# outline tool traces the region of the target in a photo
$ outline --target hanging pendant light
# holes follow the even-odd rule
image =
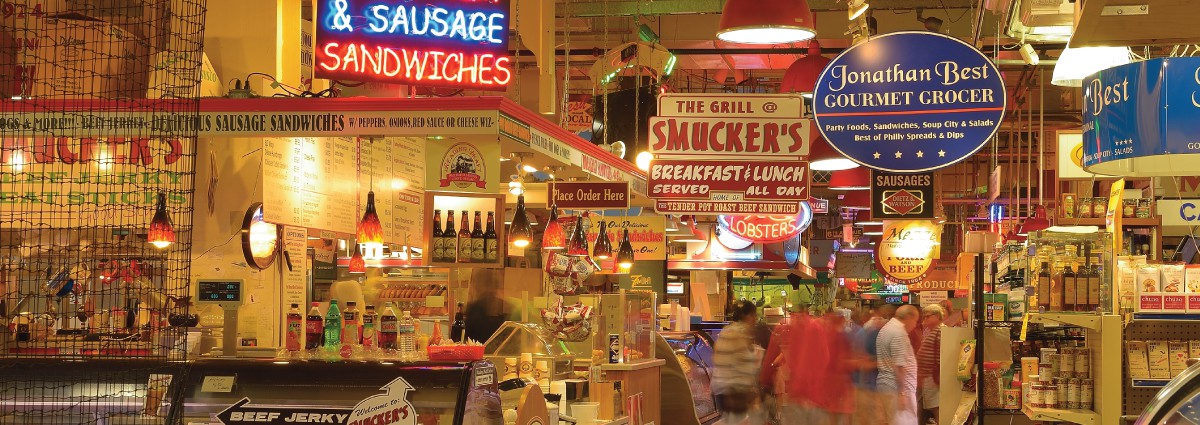
[[[705,241],[703,234],[697,229],[695,216],[686,215],[681,217],[681,235],[673,238],[673,242],[701,242]]]
[[[1073,48],[1067,47],[1058,59],[1053,70],[1051,83],[1058,86],[1075,87],[1082,87],[1084,79],[1088,76],[1109,68],[1130,63],[1129,51],[1128,47],[1093,47]]]
[[[619,268],[626,271],[630,269],[634,262],[634,252],[630,240],[628,227],[623,229],[623,235],[616,258],[616,262]]]
[[[156,210],[150,223],[147,236],[147,241],[157,248],[162,249],[166,248],[176,241],[173,225],[165,206],[166,200],[165,192],[159,192],[157,197]]]
[[[816,36],[813,14],[809,8],[807,0],[728,0],[725,4],[722,13],[717,37],[725,42],[751,44],[782,44],[809,40]]]
[[[1039,205],[1035,210],[1034,216],[1026,219],[1018,228],[1015,232],[1017,236],[1027,236],[1032,232],[1044,230],[1050,227],[1049,219],[1046,216],[1046,212],[1043,206]]]
[[[521,248],[525,248],[531,243],[533,232],[525,210],[524,194],[518,196],[517,204],[513,219],[510,225],[508,235],[508,242],[514,246]]]
[[[818,136],[813,139],[809,157],[810,168],[815,171],[838,171],[852,169],[860,167],[860,164],[854,162],[835,150],[824,138]]]
[[[670,233],[678,230],[678,226],[677,222],[672,215],[668,214],[669,215],[665,215],[665,219],[664,232]]]
[[[583,219],[584,214],[580,214],[577,218],[572,234],[567,246],[567,254],[572,255],[585,256],[589,254],[589,245],[586,238],[586,234],[584,230]]]
[[[607,232],[606,220],[601,220],[595,246],[593,250],[593,257],[600,260],[604,260],[609,259],[612,255],[612,247],[610,239]]]
[[[870,191],[849,191],[842,195],[841,209],[854,210],[870,210]]]
[[[366,266],[364,258],[361,251],[361,247],[355,246],[355,251],[348,264],[348,273],[355,274],[361,274],[366,272]]]
[[[542,249],[547,250],[561,250],[565,248],[565,233],[561,225],[558,221],[558,211],[556,205],[552,205],[550,216],[543,234]]]
[[[865,167],[854,168],[832,172],[829,182],[829,189],[834,190],[845,190],[849,191],[860,190],[870,190],[871,170]]]
[[[821,47],[818,41],[814,39],[809,41],[808,52],[805,56],[796,60],[786,70],[780,86],[780,93],[798,93],[810,97],[820,76],[831,60],[821,55]]]
[[[367,201],[363,215],[357,227],[357,242],[366,252],[366,256],[377,259],[382,257],[383,239],[383,231],[380,219],[376,211],[375,202],[375,196],[373,191],[369,191],[367,197]]]

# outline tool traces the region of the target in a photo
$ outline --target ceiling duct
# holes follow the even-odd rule
[[[1002,18],[1005,23],[1005,34],[1015,39],[1023,39],[1028,42],[1064,42],[1070,39],[1074,18],[1074,6],[1070,0],[1007,0],[1005,1],[986,1],[985,7]]]

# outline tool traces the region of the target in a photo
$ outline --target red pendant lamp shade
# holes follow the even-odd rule
[[[552,205],[551,213],[547,225],[543,234],[542,249],[547,250],[561,250],[565,248],[565,233],[561,225],[558,221],[558,213],[556,205]]]
[[[1016,236],[1026,236],[1031,232],[1044,230],[1050,227],[1050,224],[1045,211],[1044,207],[1039,205],[1035,210],[1034,216],[1027,219],[1023,222],[1016,232]]]
[[[844,194],[842,199],[841,208],[853,210],[870,210],[870,191],[849,191]]]
[[[717,37],[726,42],[750,44],[781,44],[809,40],[816,36],[813,14],[809,8],[807,0],[727,0],[724,6]]]
[[[165,193],[160,192],[157,199],[156,210],[148,229],[147,241],[157,248],[162,249],[166,248],[176,241],[176,238],[172,223],[165,207],[166,197]]]
[[[837,171],[846,170],[859,167],[859,164],[847,158],[837,151],[822,137],[816,135],[813,139],[809,157],[810,165],[811,169],[815,171]]]
[[[845,190],[849,191],[870,190],[871,170],[865,167],[854,168],[832,172],[829,182],[829,189],[834,190]]]
[[[348,273],[357,274],[366,273],[366,266],[365,261],[362,255],[361,248],[356,246],[354,249],[354,255],[350,258],[348,266]]]
[[[796,60],[785,72],[780,89],[780,93],[812,93],[820,76],[831,60],[821,55],[820,43],[815,40],[810,40],[807,55]]]
[[[382,245],[383,241],[383,231],[380,219],[376,211],[374,191],[370,191],[367,197],[367,201],[364,213],[357,228],[357,240],[359,244],[367,245],[372,244]]]

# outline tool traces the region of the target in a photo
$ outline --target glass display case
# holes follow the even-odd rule
[[[712,370],[713,341],[701,330],[691,332],[659,332],[674,352],[674,357],[678,360],[690,388],[696,416],[702,423],[706,423],[719,417],[719,412],[716,408],[711,386]],[[664,398],[664,403],[669,402],[671,398]]]
[[[1179,375],[1173,379],[1157,393],[1133,424],[1135,425],[1193,425],[1200,422],[1200,366],[1192,365]]]
[[[133,359],[0,359],[0,424],[162,424],[171,423],[173,400],[181,388],[181,377],[185,373],[186,363]]]
[[[549,381],[571,378],[573,355],[565,343],[556,337],[549,329],[537,324],[507,321],[503,324],[484,345],[484,357],[500,368],[499,375],[503,380],[516,377],[531,377],[537,382],[541,376],[532,376],[541,362],[546,362]],[[523,357],[532,364],[521,365]],[[517,368],[529,368],[523,372]]]
[[[1112,312],[1112,288],[1113,270],[1112,234],[1090,226],[1075,227],[1056,227],[1029,233],[1028,269],[1025,281],[1027,300],[1027,310],[1033,312],[1098,312],[1102,314]]]
[[[343,362],[212,359],[194,362],[183,384],[178,405],[173,412],[181,423],[191,424],[316,422],[356,424],[373,423],[413,423],[421,425],[498,425],[503,422],[495,367],[487,360],[467,363],[447,362],[392,363],[388,362]]]

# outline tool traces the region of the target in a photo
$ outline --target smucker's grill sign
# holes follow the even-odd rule
[[[655,209],[661,213],[682,213],[713,215],[728,214],[796,214],[799,210],[799,202],[809,199],[810,173],[807,160],[814,131],[811,120],[801,119],[800,96],[776,95],[688,95],[660,95],[658,117],[651,118],[649,126],[650,150],[654,157],[650,164],[647,182],[648,195],[656,200]]]
[[[814,117],[822,134],[834,148],[854,161],[874,169],[895,172],[917,172],[938,169],[965,159],[982,148],[995,132],[1002,121],[1006,102],[1005,86],[998,70],[987,57],[970,45],[949,36],[926,32],[900,32],[883,35],[847,49],[826,67],[815,87],[813,105]]]

